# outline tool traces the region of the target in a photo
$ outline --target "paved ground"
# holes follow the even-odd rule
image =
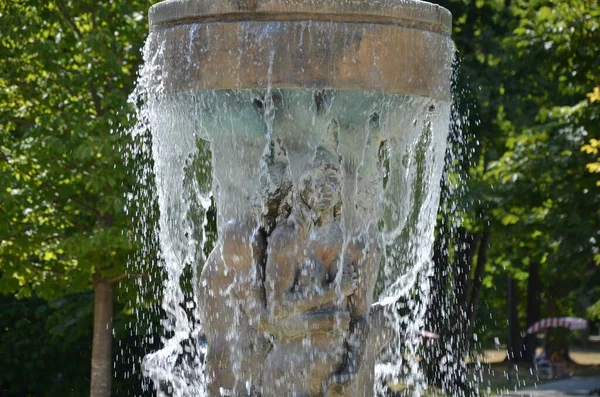
[[[548,383],[541,385],[534,389],[527,389],[502,395],[505,397],[553,397],[580,396],[600,396],[600,376],[595,376],[593,377],[575,377],[567,379]],[[596,393],[591,394],[594,390]]]

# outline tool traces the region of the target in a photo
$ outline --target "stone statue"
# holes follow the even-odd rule
[[[270,346],[269,340],[264,336],[263,329],[259,326],[262,319],[260,315],[264,306],[264,298],[260,270],[261,256],[264,252],[265,240],[260,234],[254,233],[248,222],[229,222],[221,233],[221,243],[214,248],[205,264],[200,277],[199,305],[201,309],[201,322],[206,335],[208,349],[205,361],[210,396],[254,396],[262,374],[253,363],[264,361]]]
[[[373,226],[366,235],[345,238],[341,221],[341,172],[339,159],[325,147],[319,147],[312,163],[301,177],[296,190],[284,176],[285,167],[273,164],[274,179],[279,185],[265,201],[266,219],[229,222],[221,233],[220,242],[211,253],[200,277],[200,304],[208,345],[206,366],[210,396],[356,396],[365,376],[372,380],[365,387],[372,387],[374,356],[369,361],[363,351],[378,349],[366,340],[373,333],[369,325],[370,308],[381,255],[377,231]],[[373,390],[367,390],[361,395],[369,395]],[[264,368],[255,364],[264,362]]]
[[[332,154],[320,148],[313,165],[301,178],[299,192],[293,192],[291,211],[288,217],[277,224],[269,239],[265,272],[265,286],[269,319],[272,324],[287,318],[301,318],[310,326],[291,334],[280,333],[273,338],[273,349],[268,354],[263,389],[265,395],[290,395],[307,396],[320,395],[326,380],[334,373],[342,370],[345,356],[345,341],[347,337],[351,318],[348,309],[348,298],[357,288],[357,280],[352,267],[341,268],[343,234],[339,219],[341,180],[339,168],[332,159]],[[307,343],[311,346],[310,354],[305,351]]]

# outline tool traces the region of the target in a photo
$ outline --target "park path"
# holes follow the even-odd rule
[[[591,396],[590,392],[596,390],[600,393],[600,376],[595,376],[591,377],[575,377],[568,379],[547,383],[540,385],[536,388],[526,389],[501,395],[504,397],[555,397],[578,396]],[[598,396],[599,394],[596,393],[592,395]]]

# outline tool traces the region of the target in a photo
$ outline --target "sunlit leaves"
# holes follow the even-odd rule
[[[132,250],[127,238],[129,222],[124,213],[124,192],[133,182],[123,166],[120,152],[120,136],[111,132],[117,125],[127,126],[127,98],[132,89],[141,55],[140,49],[147,30],[144,15],[149,4],[141,2],[32,1],[17,0],[0,4],[3,23],[0,29],[0,172],[0,292],[18,291],[24,296],[36,291],[40,296],[53,297],[68,291],[79,291],[89,288],[93,274],[109,279],[123,273],[127,254]]]
[[[543,311],[547,310],[550,299],[554,309],[566,314],[575,309],[573,296],[582,296],[595,302],[600,295],[600,272],[591,272],[582,280],[581,276],[600,255],[600,197],[596,186],[598,174],[589,174],[589,164],[599,161],[593,145],[600,137],[600,118],[599,114],[600,88],[589,89],[598,85],[600,42],[600,7],[597,1],[524,0],[498,1],[457,0],[440,2],[453,10],[455,34],[467,87],[458,93],[461,99],[469,91],[473,106],[467,109],[470,123],[465,129],[465,134],[472,134],[482,146],[474,149],[475,157],[470,169],[470,198],[475,203],[466,227],[475,233],[490,225],[492,233],[484,284],[490,287],[487,304],[494,309],[494,316],[501,318],[506,306],[504,284],[507,275],[521,281],[520,288],[526,289],[527,267],[533,260],[540,264],[544,284],[557,286],[551,297],[542,290]]]
[[[598,155],[600,148],[600,141],[593,138],[588,141],[590,142],[581,147],[581,150],[586,153],[594,156]],[[597,160],[586,164],[586,169],[591,173],[600,173],[600,157],[598,157]],[[600,180],[596,182],[597,186],[600,186]]]
[[[590,93],[586,94],[589,99],[591,103],[593,103],[597,101],[600,101],[600,86],[596,87],[594,87],[594,90]]]
[[[600,162],[594,162],[586,164],[586,168],[587,168],[589,172],[596,173],[600,172]]]

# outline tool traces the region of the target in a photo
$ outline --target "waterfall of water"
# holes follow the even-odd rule
[[[274,395],[275,386],[283,393],[314,388],[302,379],[313,378],[320,388],[318,365],[332,369],[347,360],[345,349],[357,342],[361,318],[379,306],[391,327],[391,340],[381,346],[370,345],[369,361],[377,356],[376,376],[381,380],[404,378],[418,396],[425,380],[417,359],[430,289],[431,259],[450,115],[450,102],[424,96],[351,89],[328,89],[272,86],[276,48],[269,48],[277,31],[292,30],[300,53],[306,45],[304,31],[315,28],[321,41],[338,40],[355,41],[366,34],[361,27],[324,23],[316,27],[305,20],[248,27],[239,41],[264,43],[266,53],[268,65],[264,88],[201,89],[173,90],[169,72],[192,77],[207,65],[199,63],[196,51],[207,52],[222,38],[212,25],[188,29],[187,42],[179,41],[175,50],[166,45],[179,26],[151,32],[145,50],[145,64],[131,100],[138,105],[138,124],[131,132],[134,138],[149,135],[136,150],[151,154],[151,168],[139,174],[143,178],[154,175],[159,215],[152,241],[158,241],[163,282],[161,291],[162,347],[144,357],[143,369],[161,395],[186,396],[210,395],[210,381],[219,376],[232,387],[215,391],[224,395]],[[288,293],[322,296],[331,285],[338,298],[320,306],[297,323],[262,324],[280,313],[281,282],[289,273],[293,284]],[[335,313],[335,324],[325,340],[322,336],[290,329],[308,324],[327,310]],[[230,63],[231,54],[211,60],[235,79],[242,62]],[[347,276],[359,280],[350,293],[344,291]],[[206,230],[215,221],[217,240],[211,242]],[[229,364],[231,374],[211,361]],[[376,381],[375,391],[383,396],[382,382]],[[449,52],[450,40],[439,50]],[[377,70],[377,54],[373,54],[373,67]],[[216,211],[216,218],[209,220],[210,211]],[[207,254],[205,244],[215,247]],[[263,365],[267,370],[252,369]]]

